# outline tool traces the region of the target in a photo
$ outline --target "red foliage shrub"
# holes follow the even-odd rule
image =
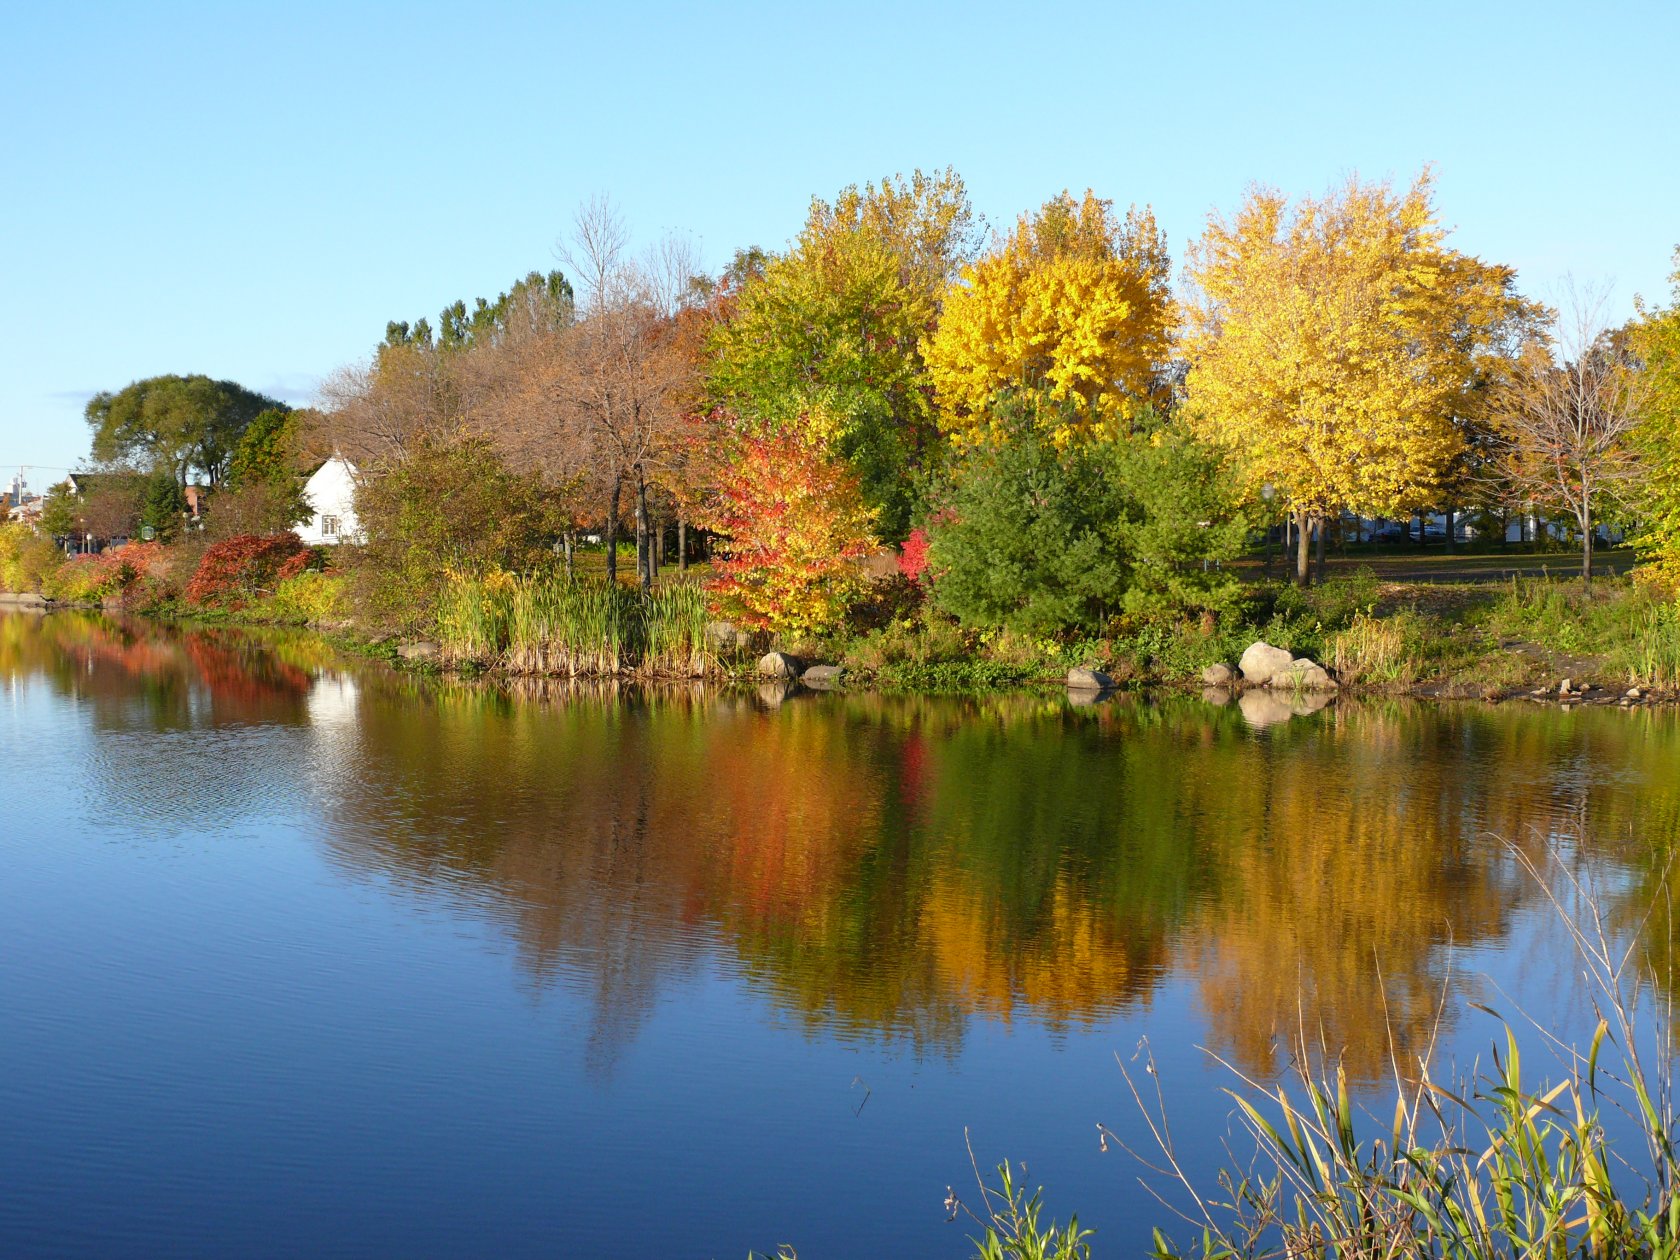
[[[898,565],[900,573],[912,583],[919,583],[928,568],[928,558],[929,536],[925,530],[919,527],[911,531],[900,550]]]
[[[130,544],[108,549],[98,554],[73,557],[58,568],[45,585],[47,594],[54,598],[75,602],[97,602],[125,593],[140,579],[163,572],[168,564],[162,544],[151,542]]]
[[[285,532],[268,536],[240,535],[214,545],[206,551],[186,591],[187,600],[195,604],[238,608],[248,601],[272,593],[281,580],[305,571],[314,555],[294,533]]]
[[[708,589],[713,608],[742,626],[782,634],[817,634],[836,625],[869,584],[858,562],[875,546],[871,531],[873,512],[864,504],[857,476],[813,437],[794,434],[742,437],[706,524],[724,536]]]

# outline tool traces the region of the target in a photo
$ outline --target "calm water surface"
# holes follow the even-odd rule
[[[1024,1160],[1058,1215],[1077,1209],[1106,1255],[1136,1254],[1163,1211],[1137,1189],[1137,1165],[1097,1143],[1097,1123],[1133,1137],[1141,1130],[1116,1067],[1147,1037],[1159,1060],[1186,1159],[1206,1172],[1232,1126],[1213,1055],[1265,1077],[1302,1024],[1342,1047],[1355,1080],[1380,1090],[1390,1025],[1402,1050],[1421,1045],[1444,993],[1446,1054],[1470,1056],[1493,1032],[1467,999],[1523,1005],[1550,1027],[1588,1031],[1560,930],[1503,836],[1533,855],[1560,847],[1633,922],[1680,816],[1680,725],[1670,713],[1343,705],[1292,718],[1187,698],[1071,708],[1059,697],[957,701],[691,692],[532,694],[419,683],[339,661],[312,639],[176,632],[73,615],[0,615],[0,1255],[426,1255],[738,1257],[788,1240],[803,1257],[968,1255],[964,1228],[941,1211],[947,1184],[973,1198],[964,1127],[982,1161]]]

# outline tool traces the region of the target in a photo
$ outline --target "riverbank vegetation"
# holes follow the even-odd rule
[[[680,236],[635,255],[610,204],[586,204],[562,245],[567,272],[531,273],[494,299],[449,303],[436,320],[391,321],[371,357],[329,381],[320,410],[297,412],[227,381],[161,376],[94,399],[87,416],[106,474],[83,493],[49,495],[47,533],[153,538],[165,551],[61,566],[35,541],[0,547],[0,582],[71,599],[349,622],[366,638],[434,641],[452,662],[517,670],[718,670],[770,647],[834,662],[886,686],[1012,685],[1095,664],[1126,678],[1180,682],[1259,636],[1328,663],[1350,685],[1527,687],[1560,656],[1592,658],[1608,680],[1672,686],[1672,608],[1680,572],[1680,300],[1612,328],[1591,293],[1550,308],[1519,292],[1514,270],[1452,249],[1428,171],[1406,186],[1352,179],[1314,198],[1255,188],[1190,244],[1176,293],[1166,241],[1148,209],[1064,192],[990,233],[953,170],[852,187],[813,205],[785,251],[743,250],[709,276]],[[1428,547],[1440,519],[1440,552],[1576,548],[1579,590],[1473,596],[1329,575],[1330,553],[1367,548],[1412,520],[1416,546]],[[303,562],[310,573],[258,573],[233,600],[193,595],[208,548],[233,541],[254,553],[299,516],[298,476],[335,450],[357,465],[358,543]],[[1638,548],[1640,590],[1603,580],[1594,540],[1616,535]],[[1256,575],[1281,533],[1293,587]],[[194,475],[213,493],[206,515],[181,514]]]

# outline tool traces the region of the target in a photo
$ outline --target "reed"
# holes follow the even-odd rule
[[[452,660],[498,666],[514,674],[583,677],[625,675],[695,677],[709,673],[718,664],[706,637],[708,614],[702,589],[692,584],[669,584],[646,594],[635,588],[555,573],[520,575],[495,573],[485,576],[452,576],[439,603],[438,632],[441,646]]]
[[[1151,1255],[1222,1260],[1436,1257],[1472,1260],[1585,1257],[1680,1257],[1680,1142],[1673,1090],[1673,1007],[1635,945],[1615,939],[1594,896],[1565,868],[1562,896],[1540,881],[1570,932],[1598,1019],[1587,1044],[1565,1043],[1551,1030],[1527,1021],[1547,1051],[1548,1074],[1537,1079],[1512,1020],[1505,1020],[1488,1064],[1446,1081],[1433,1076],[1432,1050],[1415,1065],[1394,1064],[1395,1108],[1387,1124],[1355,1107],[1335,1053],[1297,1043],[1292,1082],[1269,1087],[1234,1070],[1238,1086],[1227,1091],[1256,1154],[1220,1176],[1218,1189],[1206,1194],[1193,1184],[1179,1158],[1163,1104],[1158,1066],[1144,1044],[1142,1074],[1120,1066],[1155,1146],[1145,1162],[1186,1192],[1189,1206],[1177,1209],[1198,1236],[1182,1248],[1157,1229]],[[1518,849],[1512,852],[1539,882],[1541,874]],[[1121,1139],[1104,1128],[1103,1143]]]

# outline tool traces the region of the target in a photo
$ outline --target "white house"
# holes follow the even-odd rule
[[[354,508],[356,467],[336,452],[305,482],[304,495],[312,514],[310,518],[293,528],[306,545],[317,546],[360,541],[360,531]]]

